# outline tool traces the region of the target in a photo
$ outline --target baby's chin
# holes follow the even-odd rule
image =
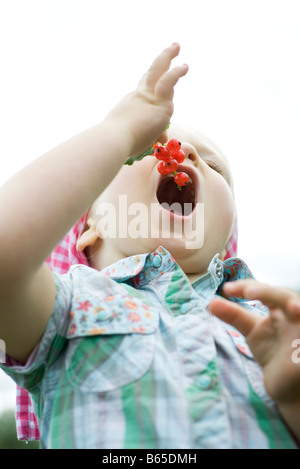
[[[149,254],[161,247],[168,251],[176,262],[187,275],[192,274],[196,274],[201,275],[205,273],[210,262],[213,256],[217,252],[210,252],[207,245],[197,249],[187,247],[188,240],[184,239],[170,238],[164,238],[136,238],[102,239],[101,246],[96,253],[90,252],[91,265],[98,270],[102,270],[105,267],[119,260],[129,257],[141,254]],[[164,252],[160,250],[160,255]]]
[[[130,240],[130,245],[134,244],[134,254],[151,253],[160,247],[162,247],[168,251],[174,259],[186,273],[197,273],[205,263],[209,264],[205,251],[200,243],[196,241],[171,237],[165,238],[162,237],[158,238],[149,238]],[[128,245],[128,254],[130,251],[133,255],[133,250]]]
[[[201,247],[194,245],[192,241],[181,239],[182,240],[174,239],[171,239],[160,242],[162,246],[169,251],[172,256],[186,274],[191,273],[197,273],[203,270],[204,267],[210,263],[206,258],[205,252],[202,246]]]
[[[149,253],[154,251],[159,247],[163,247],[171,254],[175,261],[187,275],[190,274],[203,274],[207,272],[207,269],[213,257],[218,253],[221,260],[224,253],[224,247],[219,249],[209,243],[201,243],[201,240],[193,239],[193,240],[170,238],[158,238],[155,243],[153,239],[149,239],[144,245],[145,250],[142,252]]]

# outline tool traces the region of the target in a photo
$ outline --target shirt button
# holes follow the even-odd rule
[[[105,311],[101,311],[97,313],[97,320],[102,321],[106,320],[107,319],[111,316],[110,312]]]
[[[210,388],[211,386],[212,381],[210,377],[208,375],[202,374],[198,379],[198,385],[201,389],[206,390]]]
[[[216,275],[218,278],[222,278],[223,274],[223,272],[222,265],[219,263],[216,264],[216,270],[215,268]]]
[[[189,310],[190,308],[190,304],[188,303],[183,303],[180,308],[180,310],[182,314],[186,314]]]
[[[160,256],[159,255],[155,255],[153,261],[153,267],[157,268],[161,266],[162,262],[162,260]]]

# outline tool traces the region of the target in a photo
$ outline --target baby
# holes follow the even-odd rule
[[[187,65],[170,68],[171,62],[179,53],[179,45],[174,43],[160,54],[142,78],[136,90],[124,98],[101,123],[66,142],[23,169],[1,188],[0,211],[3,224],[0,235],[0,337],[5,341],[7,354],[3,369],[22,387],[30,392],[39,424],[41,448],[147,448],[170,449],[223,448],[296,448],[300,437],[300,365],[292,358],[294,342],[300,337],[300,300],[295,293],[255,282],[245,262],[237,258],[225,259],[226,246],[234,229],[236,217],[231,174],[227,160],[213,143],[193,130],[173,126],[166,130],[173,112],[173,92],[177,81],[187,73]],[[189,175],[189,183],[179,191],[172,177],[160,175],[157,170],[158,160],[150,155],[130,166],[123,165],[127,157],[140,155],[155,142],[167,143],[172,136],[180,141],[186,160],[177,167]],[[86,253],[90,266],[74,265],[66,275],[52,274],[45,260],[70,227],[89,209],[86,225],[77,243],[77,251]],[[140,219],[147,228],[141,236],[136,236],[142,229]],[[137,223],[137,209],[144,213]]]

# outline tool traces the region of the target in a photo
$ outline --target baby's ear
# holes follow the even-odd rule
[[[83,232],[78,239],[76,246],[77,251],[81,252],[86,248],[90,246],[93,246],[99,238],[96,231],[96,227],[94,226],[90,226],[92,227],[87,227]]]

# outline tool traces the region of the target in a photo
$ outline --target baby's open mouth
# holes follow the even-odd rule
[[[190,215],[194,209],[196,205],[197,188],[196,179],[193,171],[186,167],[181,167],[180,170],[186,172],[189,176],[189,182],[179,190],[174,180],[174,174],[171,173],[160,178],[156,194],[158,201],[164,208],[177,215],[186,216]]]

